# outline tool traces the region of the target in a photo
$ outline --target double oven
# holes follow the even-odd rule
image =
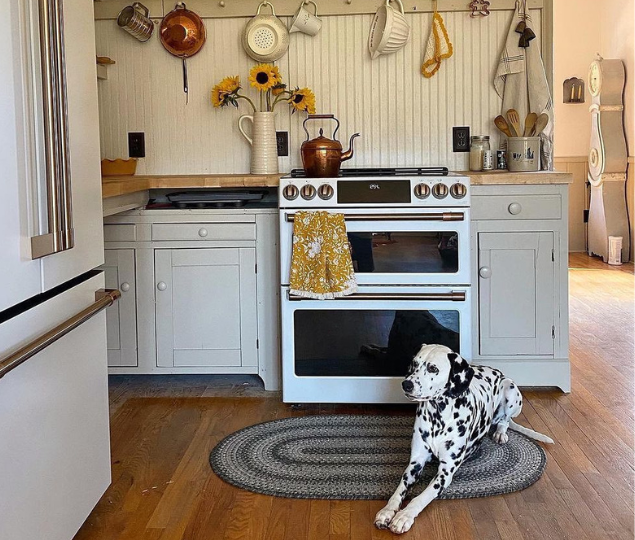
[[[400,385],[412,359],[423,343],[443,344],[468,357],[471,350],[471,322],[469,180],[437,169],[392,169],[387,173],[361,170],[344,171],[345,176],[334,179],[307,179],[296,173],[282,179],[280,189],[281,312],[282,344],[283,399],[286,403],[397,403],[405,401]],[[301,210],[325,210],[344,214],[352,259],[359,290],[352,295],[330,300],[318,300],[295,296],[289,293],[289,275],[293,243],[294,215]]]

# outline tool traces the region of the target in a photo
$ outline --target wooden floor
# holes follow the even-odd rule
[[[75,540],[238,540],[376,540],[396,537],[373,527],[373,515],[384,505],[382,501],[291,500],[253,494],[225,484],[213,474],[207,462],[209,452],[220,439],[241,427],[276,418],[341,411],[380,413],[397,410],[412,415],[411,407],[313,406],[295,410],[281,403],[278,396],[265,393],[256,379],[197,377],[119,377],[111,379],[112,459],[113,483],[77,535]],[[547,447],[548,460],[545,474],[536,484],[519,493],[482,499],[433,502],[420,516],[405,539],[473,539],[633,539],[633,267],[610,268],[581,254],[571,258],[570,278],[572,391],[568,396],[556,390],[524,390],[525,402],[520,422],[553,437],[557,444]]]

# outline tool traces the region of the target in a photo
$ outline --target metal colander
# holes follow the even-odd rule
[[[272,4],[265,0],[259,5],[256,16],[247,23],[244,30],[242,38],[242,44],[246,54],[255,60],[262,62],[269,62],[274,61],[282,57],[288,49],[289,45],[289,34],[287,29],[283,22],[276,17],[274,8]],[[270,6],[272,13],[271,15],[261,15],[260,13],[262,6]]]

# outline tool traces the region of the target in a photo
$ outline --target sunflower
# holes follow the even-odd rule
[[[293,112],[298,111],[305,111],[309,114],[315,114],[315,94],[308,88],[301,88],[303,89],[295,88],[287,102],[294,108]]]
[[[278,96],[284,93],[286,89],[286,85],[280,82],[278,83],[272,87],[271,91],[274,96]]]
[[[231,103],[235,106],[237,106],[236,99],[238,90],[241,88],[240,83],[240,76],[225,77],[221,82],[213,87],[211,95],[211,100],[214,107],[222,107]]]
[[[262,92],[266,92],[279,82],[281,82],[281,76],[277,67],[271,64],[260,64],[253,67],[250,71],[249,79],[251,86]]]

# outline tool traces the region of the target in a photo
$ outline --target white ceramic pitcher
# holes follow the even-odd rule
[[[274,118],[274,112],[256,112],[252,115],[244,115],[239,118],[238,127],[243,135],[252,147],[250,172],[253,174],[275,174],[279,173],[278,164],[277,145]],[[244,120],[250,120],[253,126],[252,133],[252,137],[248,136],[243,127]]]

